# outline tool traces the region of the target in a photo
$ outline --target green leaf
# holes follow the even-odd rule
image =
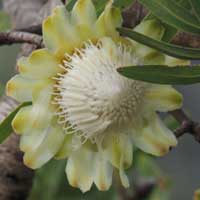
[[[102,12],[104,10],[105,6],[108,1],[106,0],[93,0],[93,2],[95,6],[97,14],[98,17]]]
[[[23,103],[20,105],[5,118],[0,124],[0,145],[13,131],[12,127],[11,125],[12,121],[17,113],[21,108],[32,104],[31,102],[27,102]]]
[[[136,80],[146,81],[146,82],[162,84],[173,84],[180,85],[178,84],[184,85],[189,84],[200,83],[200,66],[192,66],[194,67],[188,66],[177,66],[173,67],[152,65],[146,65],[144,66],[123,67],[122,67],[118,69],[118,72],[123,75],[129,78]]]
[[[97,14],[98,17],[101,14],[105,7],[108,2],[108,0],[93,0],[93,2],[95,6]],[[136,0],[114,0],[114,1],[113,5],[122,9],[125,8],[134,2]],[[77,0],[69,0],[66,6],[67,10],[70,11],[72,10]]]
[[[4,88],[3,84],[0,83],[0,96],[2,96],[4,92]]]
[[[200,0],[189,0],[193,9],[196,16],[199,20],[200,22]]]
[[[97,13],[97,17],[98,16],[101,14],[105,7],[108,1],[109,0],[93,0],[93,2],[96,8]],[[135,0],[114,0],[114,1],[113,5],[120,8],[121,9],[125,8],[132,4],[132,2],[133,4]]]
[[[3,32],[1,31],[6,31],[10,29],[11,25],[9,14],[8,16],[5,12],[1,11],[0,12],[0,31]]]
[[[171,44],[161,41],[156,40],[139,33],[126,28],[118,28],[117,30],[123,35],[129,37],[134,40],[145,45],[150,47],[156,49],[161,52],[171,56],[183,59],[188,59],[199,60],[200,58],[200,49],[188,48],[175,45]]]
[[[164,24],[165,30],[163,37],[162,36],[162,41],[169,42],[171,41],[176,34],[177,33],[177,29],[171,26],[172,25]]]
[[[189,12],[188,11],[188,10],[184,8],[177,3],[172,0],[146,0],[140,0],[141,3],[145,6],[157,17],[162,21],[178,29],[178,30],[182,30],[188,32],[190,32],[196,34],[200,34],[200,23],[196,17]]]
[[[182,7],[188,10],[191,10],[191,6],[189,0],[176,0],[177,3]]]
[[[168,24],[161,22],[155,15],[154,17],[152,13],[150,13],[148,17],[145,18],[148,19],[156,19],[160,21],[165,28],[165,30],[164,34],[162,38],[162,41],[169,42],[171,41],[178,31],[177,28],[174,27]],[[189,4],[188,0],[175,0],[178,4],[184,8],[188,9],[189,10],[191,9],[190,2]]]
[[[66,9],[70,12],[73,8],[77,0],[68,0],[66,5]]]

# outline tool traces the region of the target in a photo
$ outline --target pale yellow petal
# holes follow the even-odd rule
[[[32,79],[25,77],[21,75],[17,75],[12,78],[12,79],[8,81],[6,88],[6,91],[7,95],[11,97],[20,102],[31,101],[32,101],[33,95],[33,90],[38,87],[43,87],[48,84],[48,80],[40,80]]]
[[[25,152],[24,159],[24,164],[33,169],[39,168],[40,167],[50,160],[52,158],[53,158],[60,148],[63,142],[64,138],[64,134],[61,127],[57,127],[55,124],[51,125],[46,129],[45,130],[39,138],[37,137],[31,142],[39,144],[35,145],[35,148]],[[39,141],[39,143],[37,139],[41,140]],[[30,138],[33,139],[33,137]],[[42,141],[41,139],[42,137]]]
[[[112,1],[109,1],[109,2],[105,8],[104,12],[101,14],[96,23],[97,32],[99,37],[108,36],[112,37],[114,39],[118,39],[119,35],[117,31],[116,30],[117,27],[121,27],[122,23],[122,18],[120,10],[118,8],[114,8],[112,5]]]
[[[117,133],[119,134],[112,134],[112,136],[106,139],[105,144],[107,147],[105,151],[106,151],[110,161],[112,164],[114,166],[119,169],[121,181],[124,187],[129,187],[129,182],[124,170],[130,167],[132,163],[133,149],[132,143],[131,139],[129,135],[123,134]]]
[[[23,134],[29,133],[34,130],[38,129],[42,130],[47,127],[51,120],[53,116],[53,112],[52,112],[50,100],[51,98],[51,86],[49,89],[49,87],[40,92],[40,94],[33,104],[32,106],[27,107],[20,109],[20,110],[15,117],[12,123],[13,129],[14,129],[16,133]]]
[[[101,191],[105,191],[109,189],[111,186],[112,182],[112,178],[113,168],[109,162],[108,161],[106,155],[102,152],[98,152],[95,158],[95,165],[94,178],[94,182],[99,190]]]
[[[138,125],[132,132],[133,140],[135,145],[142,150],[147,153],[152,154],[156,156],[161,156],[169,152],[170,147],[172,147],[176,146],[177,142],[176,138],[173,133],[173,132],[168,129],[159,118],[155,113],[143,113],[143,117]]]
[[[74,7],[73,7],[71,15],[71,19],[73,24],[83,24],[91,27],[95,22],[96,20],[96,11],[94,6],[91,0],[78,0]]]
[[[177,109],[181,107],[183,103],[183,98],[181,94],[171,86],[167,85],[154,85],[149,89],[148,89],[145,95],[144,100],[145,98],[145,103],[149,108],[154,110],[156,111],[160,111],[164,112],[171,111]]]
[[[78,34],[81,39],[81,40],[86,41],[91,40],[89,41],[95,42],[97,41],[95,29],[94,24],[95,26],[96,18],[96,11],[94,6],[91,0],[78,0],[73,9],[71,15],[72,25],[73,23],[75,27]]]
[[[58,58],[63,59],[65,53],[71,53],[74,49],[74,47],[79,47],[81,42],[77,32],[76,31],[73,25],[71,24],[70,19],[70,14],[69,14],[64,6],[58,6],[60,7],[56,7],[52,15],[50,16],[44,21],[43,26],[43,35],[45,46],[50,50],[54,52]]]
[[[18,66],[19,71],[23,76],[34,79],[44,79],[53,77],[57,75],[57,73],[61,71],[61,69],[59,66],[60,63],[58,59],[48,51],[45,49],[35,50],[28,58],[23,57],[19,59],[17,64]]]
[[[191,61],[187,60],[180,59],[165,55],[165,59],[163,64],[165,65],[172,66],[177,66],[186,65],[190,65],[191,63]]]
[[[20,136],[20,142],[19,146],[21,151],[24,152],[33,152],[42,142],[45,136],[45,129],[43,130],[32,130],[29,132],[27,132],[27,133]]]
[[[66,171],[67,177],[70,185],[77,188],[80,188],[82,192],[84,192],[89,191],[92,185],[93,181],[93,166],[94,160],[93,162],[94,156],[93,152],[83,148],[80,149],[72,154],[69,158],[67,162]]]
[[[128,134],[123,134],[117,133],[119,134],[113,134],[106,139],[106,141],[104,141],[106,146],[106,151],[107,149],[110,159],[111,163],[116,167],[119,168],[120,166],[121,157],[123,156],[124,158],[124,164],[123,162],[124,168],[129,168],[132,163],[132,152],[133,154],[132,142]]]
[[[139,33],[143,34],[154,39],[159,40],[161,39],[164,32],[164,28],[160,22],[157,21],[159,20],[145,20],[135,27],[134,30],[135,31]],[[155,53],[156,50],[141,44],[134,41],[132,41],[134,48],[136,51],[137,55],[142,57],[147,60],[151,60],[151,57],[154,57]],[[145,58],[146,57],[148,58]]]
[[[62,146],[57,153],[55,157],[57,159],[64,159],[68,157],[69,157],[73,150],[72,141],[72,135],[65,135],[64,141]]]
[[[122,185],[126,188],[128,188],[130,185],[129,180],[124,170],[124,163],[123,165],[124,161],[124,157],[121,157],[120,162],[119,174]]]

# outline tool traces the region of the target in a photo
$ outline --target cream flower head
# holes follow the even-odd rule
[[[91,0],[78,0],[70,14],[64,6],[57,7],[52,14],[43,22],[43,37],[46,48],[34,51],[28,58],[21,58],[18,62],[19,74],[12,78],[7,85],[7,94],[20,102],[31,101],[33,105],[22,108],[13,120],[12,125],[16,133],[21,134],[20,147],[24,153],[24,163],[29,167],[35,169],[40,167],[54,157],[58,159],[67,159],[66,174],[71,185],[79,188],[84,192],[89,190],[94,182],[99,190],[108,190],[112,183],[113,168],[119,169],[120,178],[123,186],[128,188],[129,182],[124,170],[130,167],[132,163],[133,146],[137,147],[146,152],[157,156],[161,156],[168,152],[170,147],[177,144],[176,139],[171,131],[165,126],[156,113],[158,111],[164,112],[180,108],[182,104],[182,97],[172,86],[152,84],[128,79],[118,74],[116,69],[122,66],[148,64],[175,65],[187,62],[164,55],[150,48],[123,37],[118,34],[115,27],[120,27],[122,22],[120,11],[112,6],[112,1],[109,1],[102,14],[97,18],[95,9]],[[155,20],[146,20],[137,26],[134,30],[160,40],[165,29]]]

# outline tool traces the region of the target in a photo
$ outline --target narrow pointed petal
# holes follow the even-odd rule
[[[134,144],[139,148],[145,152],[156,156],[160,156],[164,155],[169,152],[170,147],[173,147],[177,145],[177,141],[172,131],[169,130],[163,123],[155,113],[150,113],[152,114],[146,114],[146,118],[143,118],[142,122],[140,122],[141,127],[136,129],[132,132]]]
[[[120,164],[120,166],[119,173],[122,185],[126,188],[128,188],[130,186],[128,177],[127,176],[124,170],[124,163],[123,165],[124,161],[124,157],[121,157]]]
[[[79,47],[80,43],[80,39],[73,25],[71,24],[70,19],[70,15],[66,10],[65,6],[60,6],[55,8],[54,13],[45,20],[43,24],[43,35],[45,46],[56,54],[58,58],[63,59],[65,53],[70,53],[73,51],[74,47]]]
[[[132,142],[129,136],[130,135],[123,134],[117,133],[119,134],[113,134],[107,141],[107,145],[108,145],[106,150],[108,151],[109,156],[111,160],[111,162],[115,167],[119,168],[120,166],[121,159],[122,155],[124,157],[123,162],[124,168],[129,168],[132,163],[132,152],[133,154]]]
[[[110,161],[112,164],[114,166],[119,169],[120,176],[122,183],[124,186],[125,187],[129,187],[129,182],[124,170],[130,167],[132,163],[133,150],[131,138],[130,139],[129,135],[123,134],[113,134],[107,141],[107,146],[108,144],[106,151]]]
[[[96,19],[96,11],[94,6],[91,0],[78,0],[73,9],[71,15],[71,19],[73,24],[84,24],[88,26],[92,26],[95,23]]]
[[[146,92],[144,100],[145,99],[146,99],[145,101],[147,104],[147,106],[156,111],[166,112],[174,110],[180,108],[182,105],[183,99],[181,94],[171,86],[165,85],[154,85]]]
[[[101,14],[96,23],[97,30],[99,37],[106,36],[110,36],[114,39],[117,39],[119,36],[118,31],[117,33],[116,28],[121,26],[122,24],[122,18],[120,10],[118,8],[114,8],[112,5],[112,1],[109,1],[103,13]]]
[[[173,66],[189,65],[191,64],[191,62],[187,60],[184,60],[176,58],[170,56],[164,55],[165,56],[164,65]]]
[[[161,39],[164,32],[164,27],[156,20],[145,20],[142,22],[134,28],[134,32],[135,31],[148,36],[154,39],[160,40]],[[138,55],[142,57],[144,57],[144,62],[147,60],[151,60],[151,57],[154,57],[156,50],[155,50],[151,48],[141,44],[134,41],[133,40],[133,44],[137,54]]]
[[[104,152],[98,152],[95,159],[95,166],[94,181],[97,187],[100,191],[105,191],[109,189],[112,183],[112,178],[113,168],[109,162],[108,161],[106,157],[103,153]]]
[[[66,171],[67,177],[70,185],[77,188],[80,188],[82,192],[84,192],[89,191],[92,185],[93,181],[93,162],[94,156],[93,152],[86,149],[82,148],[72,154],[69,158],[67,162]]]

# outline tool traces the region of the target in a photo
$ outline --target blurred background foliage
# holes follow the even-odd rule
[[[133,164],[134,170],[130,169],[128,173],[130,178],[132,187],[128,191],[130,194],[134,192],[135,187],[135,183],[142,183],[148,181],[153,181],[157,185],[147,200],[175,200],[179,199],[184,200],[189,200],[193,196],[195,188],[200,188],[200,175],[199,171],[200,165],[200,159],[199,155],[200,149],[200,145],[195,142],[192,137],[186,135],[179,140],[179,144],[177,148],[172,150],[169,154],[161,158],[155,158],[138,151],[134,155],[134,160]],[[119,186],[116,180],[113,187],[107,192],[99,192],[94,186],[90,192],[83,194],[77,189],[72,188],[68,185],[65,173],[65,169],[66,161],[57,161],[53,160],[40,169],[36,171],[36,174],[32,191],[29,200],[62,200],[66,199],[73,200],[92,200],[94,199],[99,200],[104,199],[115,200],[119,199],[120,195],[118,189]],[[4,86],[7,80],[12,77],[15,72],[16,59],[21,45],[13,45],[11,46],[6,46],[0,47],[0,94],[2,94]],[[185,97],[184,108],[194,117],[195,121],[200,119],[200,106],[198,106],[200,101],[200,84],[190,85],[192,86],[178,87]],[[172,118],[167,118],[166,122],[171,128],[175,128],[177,125]],[[4,30],[9,27],[2,25],[0,20],[0,28]],[[195,200],[199,200],[199,192],[197,191]],[[0,16],[5,14],[0,12]],[[0,1],[0,7],[1,5],[1,0]]]

